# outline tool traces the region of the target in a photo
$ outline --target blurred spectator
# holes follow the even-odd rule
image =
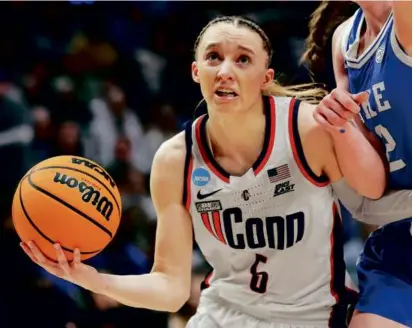
[[[32,109],[32,114],[34,125],[34,137],[31,144],[31,166],[33,166],[39,162],[48,158],[52,156],[53,152],[53,129],[50,111],[45,107],[41,106],[37,106]]]
[[[113,64],[117,57],[117,52],[105,38],[105,26],[95,21],[93,22],[88,22],[87,26],[83,31],[79,31],[74,37],[69,45],[68,49],[69,55],[65,58],[65,62],[70,71],[75,74],[82,73],[93,72],[97,70],[107,68],[112,64]]]
[[[0,158],[3,158],[0,162],[0,172],[2,172],[0,179],[1,190],[0,205],[1,209],[9,208],[12,195],[20,179],[29,167],[28,166],[29,145],[33,138],[34,133],[33,126],[28,109],[21,104],[11,99],[5,94],[7,90],[3,90],[3,94],[0,94]]]
[[[156,152],[163,142],[164,142],[173,136],[178,132],[178,121],[173,106],[168,102],[160,100],[155,100],[150,109],[150,120],[147,126],[147,128],[143,137],[144,143],[146,147],[146,156],[144,157],[145,163],[144,162],[143,172],[149,173],[151,168],[153,158]]]
[[[75,84],[73,80],[66,76],[60,76],[54,80],[54,96],[51,102],[50,107],[54,109],[53,116],[54,114],[54,121],[60,121],[71,120],[80,124],[80,128],[87,130],[88,126],[92,119],[92,114],[86,103],[83,100],[79,99],[75,92]]]
[[[126,137],[120,137],[117,142],[115,153],[115,159],[108,168],[108,171],[117,183],[122,196],[123,209],[127,210],[138,205],[141,209],[150,220],[155,220],[156,216],[154,208],[146,187],[147,183],[146,178],[140,171],[133,167],[131,160],[131,143]]]
[[[12,228],[11,219],[11,204],[13,195],[20,179],[29,168],[29,159],[30,143],[33,137],[33,127],[28,109],[21,103],[8,97],[9,83],[5,82],[0,84],[0,173],[0,251],[1,258],[6,264],[5,269],[0,270],[0,289],[2,296],[0,299],[0,307],[6,310],[6,321],[9,316],[9,325],[14,325],[21,321],[14,318],[14,314],[21,305],[27,303],[21,302],[21,298],[27,296],[33,283],[26,275],[31,273],[30,268],[32,265],[18,247],[18,239]],[[0,317],[0,324],[3,328],[2,317]],[[15,286],[19,286],[16,291]]]
[[[33,67],[29,69],[27,73],[22,76],[21,82],[21,86],[25,101],[29,107],[42,106],[47,106],[53,93],[49,82],[50,73],[44,63],[36,63]]]
[[[54,146],[52,152],[53,156],[67,155],[78,156],[84,157],[84,149],[83,142],[81,138],[80,130],[79,126],[76,122],[72,121],[64,121],[57,126],[57,131],[56,136],[54,140]]]
[[[125,95],[122,89],[115,85],[109,84],[103,98],[96,98],[92,100],[90,107],[94,117],[91,123],[90,132],[92,141],[95,146],[95,152],[92,156],[102,165],[106,167],[115,161],[115,152],[117,140],[121,136],[125,136],[129,141],[131,145],[131,163],[136,169],[141,169],[143,159],[146,153],[143,142],[143,128],[139,119],[127,106]]]

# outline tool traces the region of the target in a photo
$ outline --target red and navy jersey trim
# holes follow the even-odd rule
[[[256,175],[264,168],[270,157],[272,152],[275,140],[276,112],[274,97],[263,97],[264,103],[265,118],[266,120],[265,129],[264,144],[261,153],[253,165],[253,170]],[[196,138],[202,158],[208,167],[218,178],[227,183],[229,183],[230,174],[218,164],[213,155],[208,144],[206,130],[206,123],[208,119],[208,115],[205,115],[199,119],[196,124]]]
[[[271,155],[274,145],[275,140],[276,118],[276,107],[274,97],[265,97],[264,100],[266,117],[265,136],[263,148],[259,156],[256,161],[253,165],[253,169],[256,176],[264,168],[268,161]]]
[[[318,176],[313,172],[308,163],[305,157],[298,128],[298,114],[301,101],[297,99],[293,98],[290,103],[289,112],[289,137],[293,154],[293,156],[298,167],[305,178],[315,185],[319,187],[323,187],[329,184],[329,178],[324,174]]]
[[[183,194],[183,204],[189,212],[191,201],[191,179],[193,163],[192,148],[192,122],[189,122],[185,128],[185,136],[186,154],[184,168]]]
[[[335,299],[336,303],[332,308],[329,320],[329,328],[346,328],[347,315],[350,304],[355,304],[357,301],[358,294],[345,286],[346,271],[346,267],[344,259],[344,238],[341,218],[336,203],[333,203],[332,213],[333,219],[333,226],[330,237],[331,252],[330,255],[330,268],[331,272],[330,289],[332,295]]]

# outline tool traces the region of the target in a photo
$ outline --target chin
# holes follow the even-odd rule
[[[227,103],[214,103],[213,107],[216,112],[221,113],[234,113],[241,112],[242,110],[242,106],[240,106],[240,104],[225,102]]]

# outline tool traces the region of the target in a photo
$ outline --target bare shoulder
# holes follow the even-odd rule
[[[330,134],[315,120],[313,115],[316,109],[316,105],[304,102],[301,102],[300,104],[298,116],[298,125],[300,132],[300,136],[307,138],[307,140],[318,142],[321,142],[326,145],[328,144],[332,144],[332,140]]]
[[[181,132],[163,143],[157,151],[154,157],[151,173],[150,185],[152,198],[154,198],[154,202],[157,203],[161,201],[161,199],[168,200],[181,201],[183,189],[184,173],[186,153],[185,136],[185,132]]]
[[[155,154],[153,164],[157,167],[152,168],[164,167],[168,167],[176,169],[181,166],[183,167],[186,155],[185,134],[184,131],[179,133],[173,137],[164,142],[159,148]]]
[[[352,25],[354,20],[354,17],[352,16],[340,24],[334,31],[332,39],[333,49],[337,49],[341,51],[343,43],[343,42],[347,42],[350,31]]]
[[[408,56],[412,57],[412,1],[393,1],[392,6],[394,18],[394,24],[395,32],[397,39]]]
[[[331,135],[314,119],[313,114],[316,108],[316,106],[312,104],[301,102],[298,115],[298,128],[301,141],[305,157],[309,166],[316,175],[320,176],[324,173],[328,175],[331,180],[337,180],[336,167],[336,161],[333,141]]]
[[[345,70],[344,63],[344,55],[345,49],[344,45],[348,37],[349,32],[348,32],[351,27],[352,21],[353,23],[353,18],[351,17],[344,22],[338,26],[334,32],[332,40],[332,48],[333,68],[337,86],[344,89],[348,89],[348,79],[347,74]]]
[[[351,25],[353,21],[353,17],[350,17],[339,25],[335,30],[333,34],[333,43],[338,41],[341,42],[341,39],[344,35],[351,27]]]

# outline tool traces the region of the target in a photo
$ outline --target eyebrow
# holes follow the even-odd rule
[[[249,53],[253,55],[255,55],[255,52],[251,49],[245,46],[240,45],[239,44],[237,48],[244,51]],[[217,43],[213,42],[207,45],[205,49],[207,51],[211,49],[211,48],[215,48],[221,45],[221,43]]]

